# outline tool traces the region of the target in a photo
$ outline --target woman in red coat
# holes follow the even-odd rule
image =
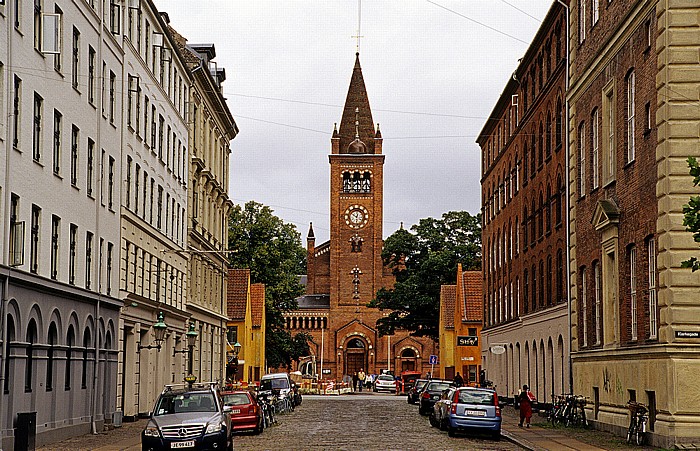
[[[532,400],[534,397],[529,390],[529,386],[523,384],[523,388],[519,396],[520,414],[520,419],[519,426],[522,427],[524,420],[526,423],[526,427],[529,428],[532,414]]]

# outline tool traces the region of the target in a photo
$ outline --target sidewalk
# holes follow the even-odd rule
[[[585,443],[562,433],[555,429],[546,429],[535,425],[542,420],[536,413],[532,416],[533,425],[529,428],[519,427],[519,413],[511,406],[505,406],[502,411],[502,435],[509,440],[531,451],[551,450],[556,451],[601,451],[606,449]]]

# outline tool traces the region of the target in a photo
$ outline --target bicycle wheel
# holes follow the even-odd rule
[[[644,442],[644,435],[643,426],[642,422],[644,421],[643,418],[640,418],[638,423],[637,424],[635,436],[635,444],[639,446],[641,446]]]
[[[631,445],[635,436],[636,428],[636,426],[634,420],[634,419],[631,422],[627,432],[626,442]]]

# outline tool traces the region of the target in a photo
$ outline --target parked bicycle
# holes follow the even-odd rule
[[[633,443],[637,445],[642,445],[645,439],[646,425],[648,417],[648,409],[644,404],[629,400],[627,406],[631,413],[630,422],[627,434],[627,443],[629,444]]]
[[[568,427],[570,426],[581,427],[588,427],[588,422],[585,413],[586,398],[579,395],[566,394],[564,395],[558,395],[547,415],[547,420],[554,424],[563,424]]]

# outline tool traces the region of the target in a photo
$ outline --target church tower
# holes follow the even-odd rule
[[[395,280],[391,270],[383,265],[381,255],[383,248],[383,172],[385,157],[382,153],[382,139],[379,126],[375,127],[361,68],[358,53],[356,57],[340,125],[335,127],[331,138],[330,171],[330,240],[317,245],[312,225],[307,233],[307,263],[306,294],[297,299],[299,309],[287,314],[288,327],[293,331],[302,330],[312,335],[316,348],[313,352],[321,377],[339,380],[346,378],[363,368],[367,373],[377,373],[388,368],[393,371],[412,370],[422,371],[425,358],[436,351],[435,344],[426,339],[412,337],[405,331],[398,331],[392,336],[380,336],[375,322],[385,313],[366,306],[381,288],[392,288]]]
[[[357,318],[369,324],[373,324],[368,317],[360,318],[359,314],[382,286],[383,267],[381,257],[383,242],[383,167],[385,157],[382,153],[382,140],[380,132],[375,129],[358,55],[357,55],[339,129],[335,129],[331,140],[330,171],[330,203],[331,253],[330,261],[331,283],[330,308],[347,307],[349,312],[358,313]],[[356,278],[352,271],[358,271]]]

